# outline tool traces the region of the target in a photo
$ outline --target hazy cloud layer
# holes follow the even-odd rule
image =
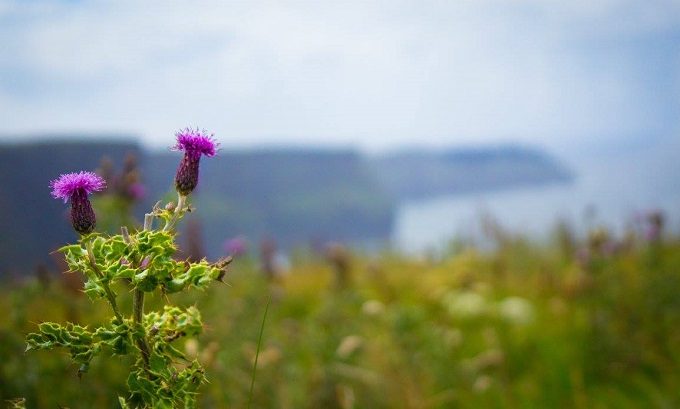
[[[490,1],[181,2],[12,2],[0,2],[0,133],[36,131],[127,131],[141,134],[153,147],[167,144],[168,135],[184,125],[199,125],[216,132],[226,147],[273,143],[356,145],[370,150],[417,144],[431,145],[507,141],[533,142],[555,147],[589,142],[592,138],[667,137],[677,131],[680,40],[680,3],[668,1],[574,1],[504,0]]]

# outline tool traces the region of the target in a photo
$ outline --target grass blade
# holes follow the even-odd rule
[[[253,393],[254,386],[256,374],[257,365],[260,351],[262,338],[265,324],[267,315],[271,300],[269,296],[266,306],[261,326],[258,340],[256,354],[252,373],[252,377],[251,382],[249,394],[248,407],[249,409],[251,408]]]

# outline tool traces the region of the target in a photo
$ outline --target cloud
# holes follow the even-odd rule
[[[214,130],[225,142],[225,146],[276,143],[354,144],[372,150],[408,144],[446,145],[511,139],[557,146],[567,138],[582,142],[593,135],[639,132],[650,129],[665,133],[677,125],[667,105],[677,97],[677,60],[679,48],[671,41],[680,21],[679,7],[673,2],[492,0],[447,2],[366,1],[320,2],[90,2],[38,3],[0,2],[0,79],[0,108],[5,115],[0,131],[14,132],[42,130],[131,130],[139,132],[148,144],[161,146],[176,128],[194,124]],[[642,58],[651,54],[663,72],[650,71]]]

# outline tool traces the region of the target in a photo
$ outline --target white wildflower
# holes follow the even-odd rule
[[[525,325],[531,323],[534,318],[534,311],[530,302],[523,298],[519,297],[508,297],[498,303],[498,311],[500,316],[508,322],[520,325]]]

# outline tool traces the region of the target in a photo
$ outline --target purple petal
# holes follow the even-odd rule
[[[63,199],[66,203],[77,191],[82,190],[87,194],[104,189],[106,186],[104,179],[92,172],[81,171],[77,173],[70,173],[61,175],[58,179],[51,181],[50,186],[52,190],[51,194],[54,198]]]
[[[197,129],[186,128],[176,133],[177,142],[173,147],[173,149],[187,152],[187,153],[203,155],[210,157],[215,155],[219,144],[213,139],[213,134],[207,134],[207,132]]]

